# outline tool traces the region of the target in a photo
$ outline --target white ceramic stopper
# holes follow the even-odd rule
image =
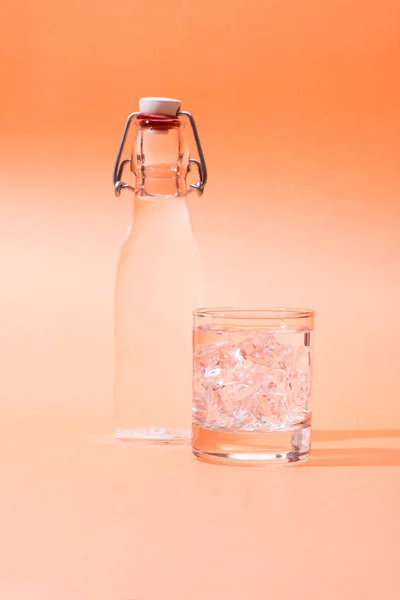
[[[156,114],[171,116],[176,116],[179,110],[181,105],[181,101],[177,99],[161,97],[145,97],[140,99],[139,104],[139,109],[141,113]]]

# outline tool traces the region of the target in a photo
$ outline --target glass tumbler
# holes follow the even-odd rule
[[[312,353],[314,330],[314,311],[306,309],[281,308],[271,309],[242,309],[208,308],[194,310],[193,351],[193,425],[192,448],[196,457],[207,462],[229,464],[250,464],[289,463],[304,460],[309,456],[310,446],[312,373],[313,360]]]

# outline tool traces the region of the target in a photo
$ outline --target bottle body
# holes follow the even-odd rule
[[[175,443],[188,439],[190,434],[192,386],[191,382],[192,364],[192,310],[204,304],[204,285],[203,268],[198,246],[192,230],[186,195],[148,197],[142,194],[136,194],[134,202],[134,219],[129,235],[122,247],[117,276],[115,303],[115,380],[114,384],[115,424],[115,436],[121,440]]]

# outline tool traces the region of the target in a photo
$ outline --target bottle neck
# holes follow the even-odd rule
[[[137,124],[137,133],[133,149],[131,165],[136,178],[136,194],[142,198],[167,197],[175,197],[187,194],[186,179],[189,163],[189,153],[183,125],[178,119],[172,121],[172,126],[166,126],[162,121],[150,119],[138,119]]]
[[[187,194],[186,179],[182,177],[163,175],[159,173],[145,173],[144,176],[136,178],[136,195],[143,199],[151,199],[163,197],[167,198],[171,198],[179,196],[184,196]]]

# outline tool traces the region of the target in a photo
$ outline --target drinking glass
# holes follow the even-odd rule
[[[310,449],[312,372],[313,363],[314,311],[307,309],[283,308],[258,309],[208,308],[194,310],[193,351],[193,425],[192,448],[196,457],[208,462],[228,464],[258,464],[296,462],[308,458]]]

